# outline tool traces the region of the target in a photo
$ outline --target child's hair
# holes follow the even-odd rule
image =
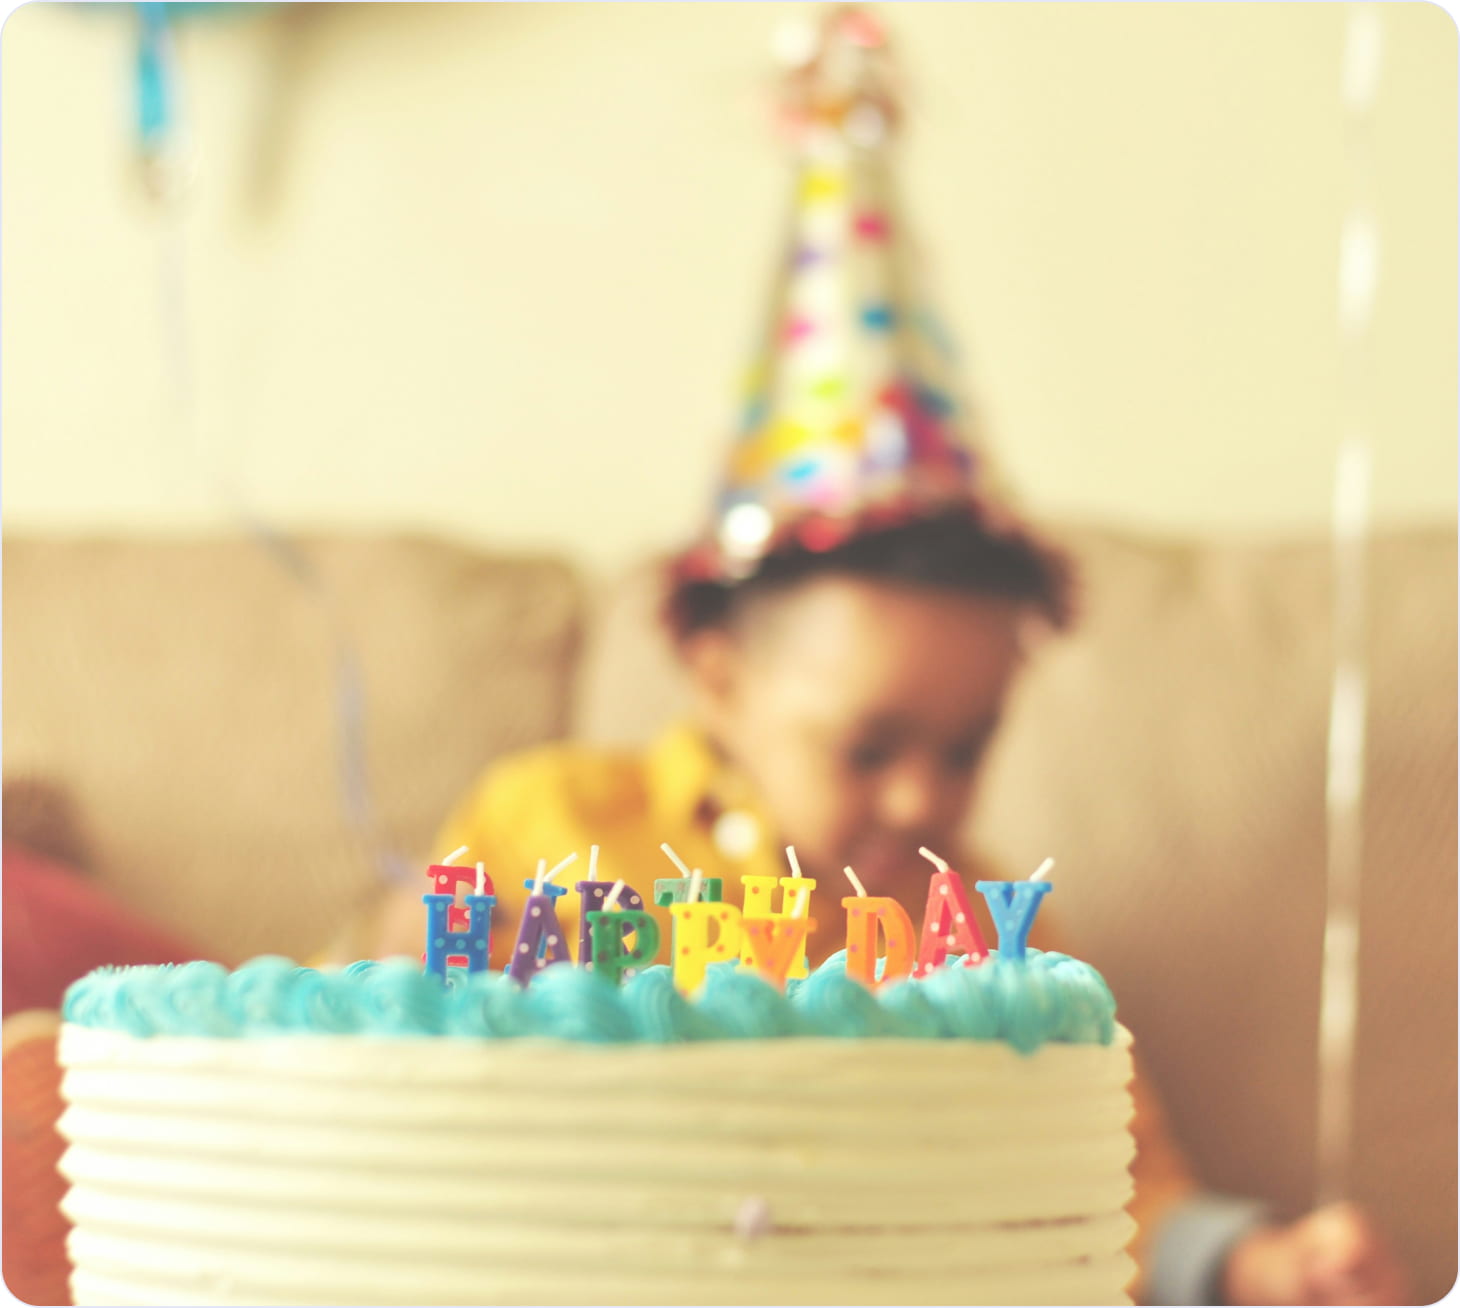
[[[831,574],[870,578],[955,592],[1009,599],[1028,605],[1060,630],[1073,620],[1073,572],[1067,556],[1026,536],[992,533],[967,509],[954,509],[897,526],[861,533],[828,550],[816,551],[796,543],[769,554],[751,575],[734,583],[670,577],[663,615],[671,634],[678,642],[704,629],[728,627],[752,599],[783,590],[809,577]]]

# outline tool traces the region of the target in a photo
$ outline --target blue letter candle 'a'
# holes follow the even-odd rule
[[[586,965],[593,961],[594,949],[590,936],[589,914],[600,910],[606,897],[613,890],[614,881],[583,880],[576,883],[574,888],[580,895],[580,913],[577,960],[580,965]],[[621,891],[617,902],[625,909],[640,912],[644,907],[642,896],[627,884]],[[625,933],[632,928],[625,926]]]
[[[975,887],[984,897],[998,933],[999,961],[1024,961],[1027,936],[1043,897],[1053,889],[1052,883],[1045,881],[1022,881],[1012,882],[979,880]]]
[[[464,930],[450,930],[449,915],[454,903],[454,895],[428,893],[422,897],[427,910],[425,971],[444,980],[449,960],[456,962],[464,960],[468,972],[486,971],[489,956],[491,915],[495,900],[494,896],[469,894],[463,898],[467,912],[467,924]]]
[[[512,978],[524,987],[544,966],[571,961],[563,930],[556,913],[555,902],[567,889],[545,882],[541,887],[542,893],[535,893],[529,896],[524,907],[520,926],[507,971]],[[528,882],[529,888],[537,883]]]

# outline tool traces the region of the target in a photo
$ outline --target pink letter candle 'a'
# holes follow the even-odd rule
[[[964,952],[964,966],[977,966],[988,959],[988,948],[975,918],[964,883],[957,872],[947,867],[933,874],[930,882],[918,956],[912,975],[919,978],[925,977],[942,964],[950,951],[957,949]]]

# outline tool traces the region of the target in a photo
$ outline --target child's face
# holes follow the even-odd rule
[[[841,884],[841,867],[850,864],[872,892],[895,893],[900,881],[929,871],[917,852],[920,845],[952,855],[973,791],[973,782],[1020,661],[1020,613],[1010,601],[846,576],[824,576],[758,602],[733,631],[701,634],[685,650],[704,723],[752,782],[783,840],[794,845],[807,870]]]

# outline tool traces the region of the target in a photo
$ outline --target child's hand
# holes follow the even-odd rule
[[[1407,1275],[1389,1246],[1366,1215],[1356,1205],[1341,1203],[1321,1208],[1285,1226],[1264,1227],[1239,1242],[1229,1254],[1224,1274],[1224,1301],[1229,1304],[1310,1305],[1349,1304],[1403,1304],[1411,1301]]]

